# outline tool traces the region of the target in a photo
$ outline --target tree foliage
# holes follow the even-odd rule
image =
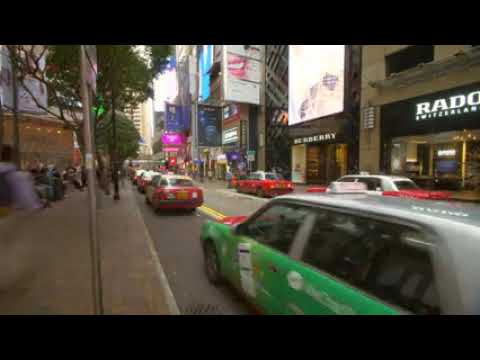
[[[48,108],[44,107],[29,89],[26,90],[38,107],[60,120],[68,127],[76,131],[79,136],[82,122],[81,109],[80,74],[80,50],[79,45],[7,45],[11,58],[15,63],[17,68],[19,81],[23,81],[27,77],[32,77],[44,84],[47,88],[48,98]],[[152,84],[154,77],[164,69],[171,50],[171,45],[150,45],[141,47],[134,45],[97,45],[98,72],[97,81],[97,92],[103,96],[106,109],[109,110],[113,93],[119,109],[127,107],[134,107],[143,102],[153,95]],[[42,57],[46,57],[46,67],[42,67]]]
[[[139,149],[140,136],[132,121],[123,113],[116,110],[117,147],[118,155],[118,160],[122,161],[128,158],[133,158],[137,157]],[[97,149],[109,154],[113,154],[113,130],[112,113],[110,110],[97,125],[96,138]]]

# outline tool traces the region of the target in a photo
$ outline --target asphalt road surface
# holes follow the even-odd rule
[[[253,314],[252,310],[236,292],[228,286],[215,287],[208,282],[204,270],[203,255],[200,242],[201,225],[209,218],[198,210],[195,214],[183,212],[164,212],[157,214],[146,204],[144,196],[135,191],[137,202],[151,236],[155,244],[158,255],[167,277],[178,306],[182,314],[205,315]]]

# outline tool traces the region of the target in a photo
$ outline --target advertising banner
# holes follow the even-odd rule
[[[342,112],[344,109],[344,83],[345,61],[345,45],[289,45],[289,125],[293,125],[315,119]]]
[[[261,63],[263,60],[263,46],[257,45],[225,45],[223,57],[223,72],[224,100],[229,101],[254,104],[258,105],[260,102]]]
[[[165,108],[165,127],[166,131],[171,132],[180,132],[188,130],[190,128],[191,108],[190,106],[185,106],[170,104],[166,103]]]
[[[222,142],[221,123],[221,117],[220,108],[216,107],[203,105],[198,105],[198,145],[201,146],[216,147],[221,146]]]
[[[239,139],[239,128],[237,127],[233,127],[235,128],[228,129],[224,131],[223,132],[223,143],[224,145],[229,144],[233,144],[238,143]]]
[[[213,45],[203,45],[200,52],[199,57],[199,76],[200,80],[199,93],[199,101],[205,101],[209,98],[210,94],[210,74],[209,72],[213,64]]]
[[[262,58],[263,45],[228,45],[230,53],[247,57],[260,61]]]
[[[185,135],[178,133],[167,133],[163,135],[162,134],[161,139],[163,145],[183,145],[187,142],[186,141]]]

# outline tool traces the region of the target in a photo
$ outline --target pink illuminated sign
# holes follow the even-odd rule
[[[173,147],[163,147],[162,150],[164,152],[178,152],[179,150],[179,148]]]
[[[166,134],[162,135],[161,139],[163,144],[166,145],[181,145],[185,144],[186,140],[184,135],[183,134],[173,133],[169,133],[171,134]]]

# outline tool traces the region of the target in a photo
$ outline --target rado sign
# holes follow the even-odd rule
[[[445,98],[439,98],[431,102],[423,102],[416,104],[416,120],[419,121],[433,118],[451,116],[459,115],[471,112],[480,112],[480,90],[474,91],[467,94],[461,94]]]
[[[380,117],[381,119],[380,128],[384,141],[388,141],[388,137],[397,137],[413,135],[430,134],[468,129],[480,129],[480,82],[476,82],[465,86],[453,88],[392,103],[380,106]]]

